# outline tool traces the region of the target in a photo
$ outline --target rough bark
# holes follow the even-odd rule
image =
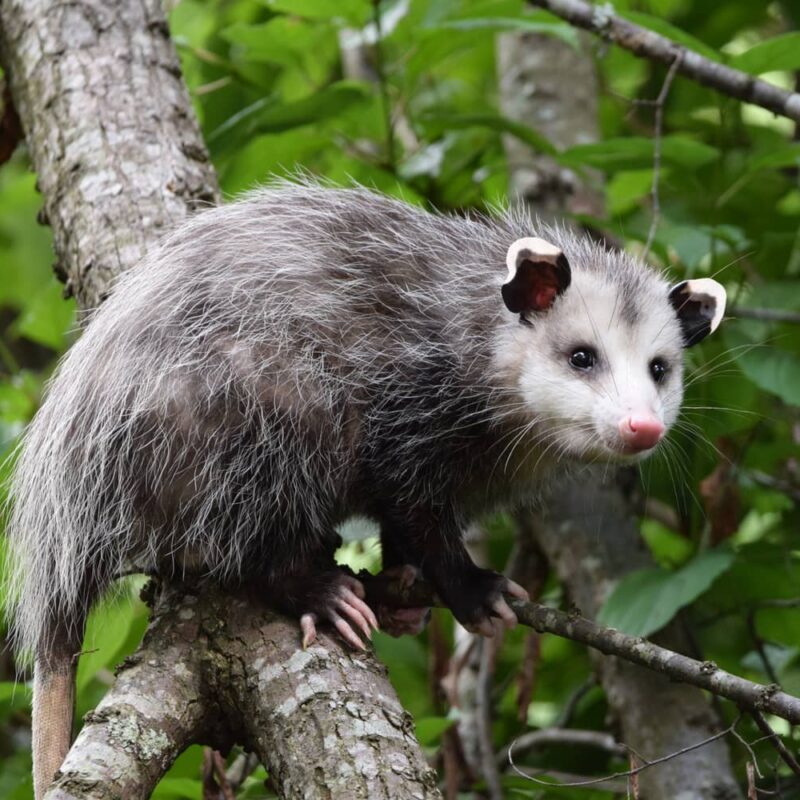
[[[189,744],[202,741],[224,751],[235,742],[256,753],[269,771],[271,782],[281,797],[320,800],[346,797],[355,800],[433,800],[440,797],[434,772],[426,763],[413,732],[413,723],[387,680],[386,671],[373,654],[344,651],[336,638],[322,633],[316,645],[300,650],[297,624],[274,613],[244,591],[233,594],[210,586],[166,585],[156,593],[151,626],[138,652],[121,667],[117,681],[87,720],[47,796],[47,800],[146,798],[175,757]]]
[[[47,0],[1,0],[0,5],[0,49],[44,201],[43,217],[53,228],[58,273],[84,310],[96,306],[107,294],[116,274],[136,263],[160,235],[200,205],[216,201],[220,193],[181,74],[178,61],[159,0],[86,0],[58,4]]]
[[[88,719],[47,797],[146,797],[178,753],[193,740],[219,745],[236,741],[256,749],[285,797],[433,798],[440,797],[410,725],[382,668],[371,656],[355,657],[324,636],[321,645],[299,653],[295,624],[266,613],[260,604],[207,589],[200,598],[164,587],[148,637],[98,709]],[[58,271],[84,311],[98,305],[109,292],[117,275],[135,264],[163,233],[197,208],[220,198],[159,0],[83,0],[56,4],[45,0],[0,0],[0,50],[44,200],[43,217],[53,228]]]
[[[601,485],[600,471],[593,478],[562,482],[541,504],[549,511],[545,520],[526,514],[519,515],[521,536],[533,536],[560,577],[570,597],[591,619],[615,581],[632,569],[650,564],[619,487],[614,481]],[[503,112],[516,121],[531,125],[561,148],[596,140],[598,91],[596,72],[591,58],[553,37],[519,33],[502,35],[498,48],[498,68]],[[672,685],[666,678],[594,652],[593,661],[613,712],[619,721],[623,741],[649,758],[672,752],[707,737],[716,723],[701,692],[690,687]],[[550,219],[566,212],[602,216],[602,197],[592,185],[509,137],[506,146],[511,169],[512,196],[540,217]],[[699,800],[706,797],[739,798],[725,743],[719,741],[682,759],[672,761],[639,777],[643,791],[650,800]],[[685,644],[674,637],[671,643],[679,649]],[[719,795],[706,793],[710,787],[721,790]],[[598,640],[583,640],[595,647]]]
[[[709,59],[668,38],[630,22],[614,14],[612,4],[597,5],[579,0],[530,0],[533,4],[542,7],[573,25],[593,32],[640,57],[670,65],[679,59],[677,70],[681,74],[703,85],[734,98],[759,106],[800,123],[800,93],[788,91],[741,71]]]

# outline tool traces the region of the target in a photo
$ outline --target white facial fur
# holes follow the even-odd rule
[[[583,459],[628,460],[642,457],[628,454],[619,431],[620,421],[630,416],[655,416],[668,429],[677,419],[682,398],[683,347],[679,322],[668,300],[669,286],[653,273],[626,299],[621,295],[619,285],[599,271],[573,270],[571,284],[548,311],[526,315],[529,325],[517,321],[496,353],[502,369],[520,393],[529,414],[539,420],[532,438],[554,456]],[[570,355],[579,348],[592,348],[598,359],[590,370],[579,370],[570,365]],[[667,377],[659,384],[654,380],[649,367],[656,357],[668,365]]]

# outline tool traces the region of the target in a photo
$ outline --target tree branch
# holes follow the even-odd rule
[[[630,22],[614,14],[609,6],[598,6],[579,0],[531,0],[532,4],[545,9],[573,25],[595,33],[640,57],[670,65],[679,57],[678,73],[703,85],[734,98],[756,105],[800,123],[800,94],[785,90],[738,70],[713,61],[661,35]]]
[[[551,633],[586,645],[608,655],[613,655],[663,675],[675,681],[707,690],[716,695],[730,700],[743,709],[768,712],[795,724],[800,724],[800,699],[784,692],[776,684],[764,685],[749,681],[719,668],[713,662],[696,660],[660,646],[643,638],[631,636],[604,626],[576,613],[566,612],[539,604],[509,598],[509,602],[519,621],[541,633]],[[384,581],[375,577],[367,580],[367,599],[369,603],[414,607],[440,604],[430,587],[422,581],[404,589],[397,580]]]
[[[268,609],[251,589],[233,593],[205,584],[164,584],[156,588],[151,624],[140,648],[120,669],[117,681],[94,712],[90,714],[45,800],[101,800],[146,798],[175,757],[192,742],[204,742],[225,753],[236,742],[258,755],[282,797],[322,800],[332,797],[370,798],[376,800],[440,800],[435,773],[428,765],[415,739],[412,719],[399,702],[385,670],[372,653],[356,653],[343,646],[336,635],[322,632],[316,644],[301,651],[296,623]]]

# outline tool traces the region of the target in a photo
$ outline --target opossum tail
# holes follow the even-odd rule
[[[70,741],[73,710],[75,667],[82,642],[89,609],[111,583],[117,564],[109,554],[116,552],[110,512],[101,513],[108,505],[118,514],[122,504],[108,502],[111,489],[116,486],[116,475],[108,467],[114,443],[104,430],[111,425],[105,417],[98,422],[88,403],[105,403],[80,367],[81,340],[55,377],[48,396],[27,429],[17,450],[5,510],[8,551],[3,593],[8,604],[11,640],[20,664],[34,667],[33,743],[35,795],[39,800],[60,766]]]
[[[32,722],[32,744],[34,795],[35,800],[41,800],[61,765],[70,747],[74,713],[77,658],[81,642],[74,634],[57,635],[51,639],[46,652],[37,653],[34,671]]]

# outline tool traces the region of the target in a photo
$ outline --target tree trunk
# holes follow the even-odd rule
[[[107,294],[116,275],[137,263],[163,232],[182,220],[190,211],[220,199],[217,183],[188,95],[160,3],[155,0],[84,0],[74,3],[53,3],[48,0],[0,0],[0,49],[44,201],[43,217],[53,228],[58,273],[84,310],[96,306]]]
[[[237,742],[253,749],[267,766],[282,798],[436,798],[440,796],[412,729],[382,666],[370,655],[353,655],[329,637],[301,652],[295,622],[282,619],[245,595],[231,596],[206,586],[200,594],[166,585],[158,592],[148,636],[135,655],[122,668],[118,681],[86,723],[47,796],[51,798],[147,797],[177,755],[192,741],[223,747]],[[91,0],[55,5],[46,0],[0,0],[0,49],[44,200],[43,216],[53,226],[58,272],[85,311],[104,300],[118,274],[136,264],[161,235],[197,208],[219,200],[219,191],[182,76],[159,0]]]
[[[541,504],[548,511],[544,517],[521,515],[521,535],[534,537],[571,597],[583,614],[593,619],[614,584],[627,572],[653,564],[642,544],[634,518],[617,479],[603,480],[606,469],[582,473],[579,479],[561,482]],[[502,109],[508,117],[534,127],[560,148],[597,140],[597,79],[593,62],[585,50],[580,52],[554,37],[517,33],[500,36],[498,63]],[[622,741],[650,759],[676,751],[714,734],[717,722],[702,693],[636,666],[592,652],[592,660],[611,709],[619,723]],[[602,197],[570,170],[559,167],[553,159],[535,153],[510,136],[506,142],[513,196],[541,218],[550,219],[566,212],[602,215]],[[726,744],[721,740],[641,774],[639,778],[643,796],[651,800],[701,800],[712,797],[734,800],[741,796],[731,768]],[[673,626],[658,642],[681,652],[687,648],[684,639]]]

